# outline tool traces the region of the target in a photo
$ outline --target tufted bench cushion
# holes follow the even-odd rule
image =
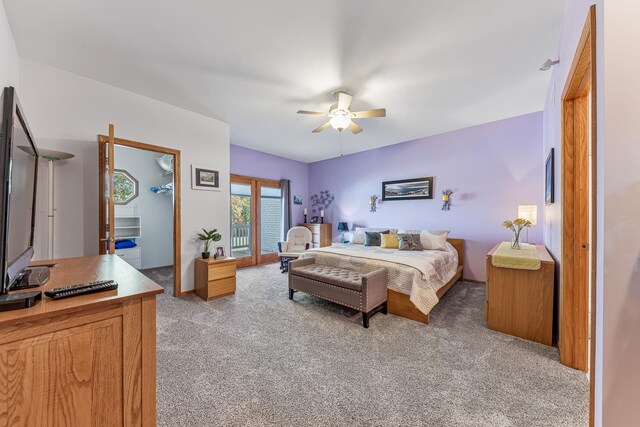
[[[363,275],[354,271],[340,268],[317,264],[312,264],[297,268],[296,273],[297,275],[322,282],[328,283],[337,286],[354,290],[361,291],[362,285],[362,279]]]
[[[289,298],[293,299],[294,292],[300,291],[361,311],[363,315],[363,325],[368,328],[370,316],[378,311],[387,312],[386,302],[387,298],[387,271],[383,268],[364,274],[352,270],[319,264],[315,264],[315,258],[306,258],[290,262],[289,274]]]

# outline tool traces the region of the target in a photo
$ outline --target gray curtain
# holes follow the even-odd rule
[[[282,199],[282,230],[283,232],[282,241],[286,241],[286,237],[287,233],[291,227],[292,223],[291,206],[291,197],[290,180],[283,179],[279,182],[281,183]]]

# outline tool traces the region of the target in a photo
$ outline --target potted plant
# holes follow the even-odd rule
[[[202,259],[208,259],[210,255],[209,246],[211,242],[217,242],[221,240],[221,234],[217,233],[217,229],[215,229],[208,231],[203,228],[203,233],[197,233],[197,239],[204,242],[204,250],[202,253]]]
[[[514,233],[514,237],[511,245],[512,249],[519,250],[520,248],[520,237],[521,231],[525,228],[532,226],[532,221],[525,219],[519,218],[512,221],[507,220],[503,222],[502,226],[510,230]]]

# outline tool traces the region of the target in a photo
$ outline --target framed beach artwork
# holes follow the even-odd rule
[[[391,181],[382,182],[382,201],[401,200],[433,199],[433,177],[426,177],[420,178]]]
[[[552,148],[547,158],[545,165],[545,204],[550,205],[554,203],[554,148]]]
[[[192,174],[192,189],[199,190],[220,191],[219,171],[196,166],[192,164],[191,168]]]

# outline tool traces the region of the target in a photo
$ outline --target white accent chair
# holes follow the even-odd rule
[[[282,273],[288,272],[288,267],[289,261],[298,259],[301,254],[310,247],[312,240],[312,233],[307,227],[297,226],[290,229],[287,233],[287,241],[279,242],[279,251],[278,256],[280,260]]]

